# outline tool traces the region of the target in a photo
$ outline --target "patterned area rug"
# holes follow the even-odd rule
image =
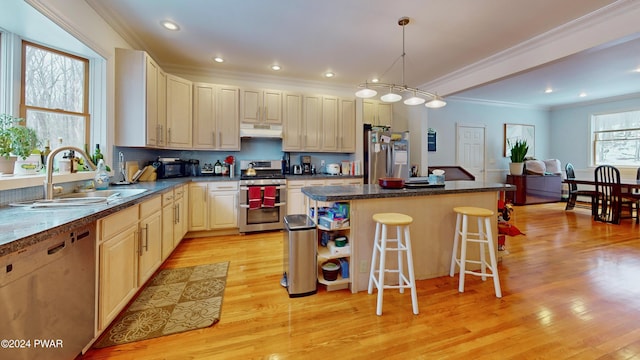
[[[219,321],[229,262],[182,268],[166,269],[157,273],[124,312],[117,318],[94,346],[99,348],[148,339],[210,326]]]

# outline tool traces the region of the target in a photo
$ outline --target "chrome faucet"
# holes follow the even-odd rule
[[[96,165],[92,162],[90,158],[85,151],[77,147],[71,146],[61,146],[51,151],[48,156],[46,160],[46,176],[44,182],[44,195],[45,199],[49,200],[53,198],[53,160],[56,154],[66,150],[72,150],[80,154],[84,157],[85,161],[89,166],[92,170],[96,171]]]

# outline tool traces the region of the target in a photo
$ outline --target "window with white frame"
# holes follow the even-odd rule
[[[89,63],[87,59],[49,48],[29,42],[23,40],[22,49],[22,77],[21,116],[25,118],[27,126],[35,129],[43,143],[50,143],[52,147],[56,146],[60,138],[64,145],[72,145],[83,149],[89,142],[89,131],[90,117],[88,111],[89,71]]]
[[[606,164],[620,166],[632,166],[636,167],[640,165],[640,110],[633,110],[621,112],[592,115],[592,134],[594,155],[593,159],[596,166]]]

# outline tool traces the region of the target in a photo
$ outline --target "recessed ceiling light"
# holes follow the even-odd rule
[[[585,97],[588,95],[584,92],[581,92],[579,95],[579,97]]]
[[[552,93],[554,90],[551,88],[546,88],[544,92],[547,93]]]
[[[378,78],[374,78],[370,81],[373,83],[378,83],[379,81],[379,79]]]
[[[224,59],[220,57],[214,57],[213,60],[218,63],[220,63],[224,62]]]
[[[324,76],[327,78],[331,78],[335,76],[335,74],[334,73],[329,71],[330,72],[326,72]]]
[[[275,71],[281,70],[281,67],[279,65],[275,64],[271,66],[271,69]]]
[[[180,28],[177,24],[173,22],[168,20],[165,20],[161,22],[161,25],[165,28],[172,31],[179,31],[180,29]]]
[[[635,69],[634,72],[640,73],[640,67],[639,67]]]

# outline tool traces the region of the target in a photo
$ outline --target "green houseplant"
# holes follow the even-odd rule
[[[0,114],[0,159],[2,162],[0,172],[7,174],[13,173],[13,168],[15,161],[19,158],[23,160],[27,159],[37,147],[39,142],[36,131],[34,129],[26,127],[20,124],[25,120],[6,114]]]
[[[509,140],[508,143],[511,152],[510,159],[511,159],[510,170],[511,175],[522,175],[524,168],[524,161],[527,154],[529,148],[526,140],[522,139],[517,139],[513,145]]]

